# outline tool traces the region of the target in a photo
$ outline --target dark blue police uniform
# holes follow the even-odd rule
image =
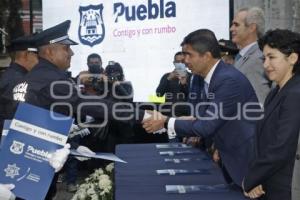
[[[13,62],[12,62],[5,72],[1,75],[0,84],[0,131],[1,133],[3,127],[3,123],[5,119],[11,119],[14,115],[16,108],[17,104],[13,99],[12,91],[15,85],[17,85],[19,81],[23,79],[24,77],[28,72],[26,68],[17,63]],[[13,39],[11,43],[8,47],[8,52],[25,51],[33,51],[33,52],[37,51],[35,44],[35,40],[34,36],[24,36],[18,38],[14,40]],[[1,135],[0,133],[0,137],[1,139]]]
[[[124,111],[113,114],[112,110],[115,102],[109,100],[101,99],[95,95],[93,98],[87,98],[91,96],[82,97],[77,89],[66,75],[65,71],[60,69],[48,60],[41,58],[40,57],[39,62],[29,74],[25,78],[21,84],[27,84],[27,91],[24,98],[26,102],[46,109],[51,109],[62,114],[72,116],[79,113],[82,115],[77,117],[88,115],[98,119],[115,119],[115,116],[124,118],[126,117],[129,119],[121,121],[131,123],[135,121],[137,122],[141,122],[145,112],[141,110],[134,112],[131,105],[118,105],[116,109],[131,109],[131,111]],[[71,22],[68,19],[67,21],[46,30],[37,35],[36,44],[40,46],[57,43],[65,45],[74,45],[78,44],[70,39],[67,34]],[[53,106],[58,104],[64,104],[64,106]]]
[[[12,101],[12,88],[26,75],[28,71],[22,66],[16,63],[11,63],[9,67],[4,73],[1,79],[0,80],[0,95],[1,93],[0,100],[0,130],[2,130],[3,125],[3,121],[6,119],[12,119],[15,112],[15,110],[16,106],[14,101]]]

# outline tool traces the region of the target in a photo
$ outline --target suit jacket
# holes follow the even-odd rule
[[[248,78],[252,85],[255,91],[257,96],[260,103],[263,104],[265,99],[269,92],[271,87],[271,83],[266,76],[264,70],[262,60],[262,53],[259,48],[257,43],[256,43],[247,51],[245,55],[238,60],[234,65],[237,69],[238,69]]]
[[[293,169],[294,165],[300,126],[300,103],[300,75],[295,75],[283,86],[280,91],[278,87],[271,91],[265,102],[265,111],[264,118],[258,123],[256,135],[256,156],[255,160],[251,165],[249,171],[244,180],[244,187],[247,192],[256,186],[262,184],[265,191],[266,192],[265,199],[279,200],[283,199],[287,200],[291,199],[291,186]]]
[[[298,145],[295,160],[293,175],[292,182],[292,200],[299,200],[300,198],[300,137],[298,137]]]
[[[223,162],[233,180],[236,184],[241,185],[242,179],[246,173],[248,168],[248,164],[253,157],[254,153],[254,137],[256,122],[256,120],[248,120],[239,111],[239,107],[245,107],[248,103],[252,102],[256,103],[255,108],[260,108],[253,88],[247,78],[240,72],[232,66],[226,64],[222,61],[220,61],[213,74],[209,85],[208,92],[215,97],[207,100],[208,105],[200,106],[199,109],[199,115],[195,121],[181,120],[175,120],[175,131],[178,136],[193,136],[197,135],[206,138],[213,138],[216,147],[219,151]],[[205,120],[204,117],[212,117],[211,113],[216,113],[216,107],[217,109],[217,116]],[[246,116],[254,117],[255,112],[251,114]]]

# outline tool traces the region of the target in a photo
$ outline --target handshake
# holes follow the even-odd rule
[[[144,118],[142,122],[143,128],[149,133],[154,133],[161,132],[166,129],[168,130],[166,131],[170,131],[168,126],[169,120],[170,118],[166,116],[155,110],[151,111],[150,110],[146,110],[145,113]],[[194,120],[197,119],[192,116],[182,116],[175,119],[184,120]]]
[[[165,128],[165,123],[167,123],[168,117],[164,115],[157,111],[153,110],[154,111],[146,110],[145,113],[144,118],[142,122],[143,127],[148,133],[152,133],[159,132]]]

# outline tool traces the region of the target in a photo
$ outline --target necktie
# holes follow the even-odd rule
[[[200,104],[201,103],[199,107],[198,114],[201,116],[205,114],[205,111],[207,107],[207,103],[206,105],[205,102],[208,102],[208,83],[203,80],[202,84],[201,93],[201,100]],[[198,101],[197,103],[199,103]]]
[[[208,83],[203,80],[203,84],[201,94],[201,98],[203,102],[207,101],[208,89]]]
[[[238,53],[235,57],[235,62],[236,62],[242,57],[240,53]]]

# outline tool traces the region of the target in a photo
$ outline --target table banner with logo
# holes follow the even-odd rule
[[[132,83],[134,99],[135,102],[150,102],[157,101],[156,96],[156,89],[163,75],[174,70],[173,60],[175,53],[182,50],[180,45],[184,38],[188,34],[193,31],[203,28],[212,30],[216,35],[217,39],[229,39],[230,11],[230,0],[70,0],[66,1],[58,0],[42,0],[43,7],[42,14],[43,29],[51,27],[66,20],[72,20],[68,34],[71,39],[80,44],[71,47],[74,53],[69,70],[72,72],[72,76],[75,77],[82,71],[86,71],[88,68],[86,64],[88,55],[94,53],[100,54],[102,61],[102,67],[105,68],[110,61],[118,62],[122,66],[126,80]]]
[[[9,130],[0,152],[0,183],[12,183],[16,186],[12,193],[21,198],[27,199],[44,200],[54,176],[54,169],[49,165],[48,161],[49,155],[65,145],[73,119],[47,110],[24,103],[20,103],[14,117],[11,122]]]

